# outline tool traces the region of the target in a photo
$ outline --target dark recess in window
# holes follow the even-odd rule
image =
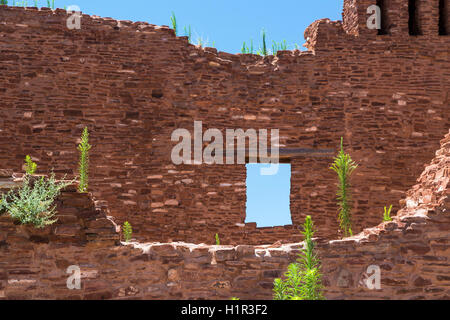
[[[449,27],[450,29],[449,23],[450,25],[449,18],[450,20],[449,13],[449,7],[448,0],[440,0],[439,3],[439,35],[449,35],[450,32]]]
[[[421,33],[419,25],[418,12],[417,4],[417,0],[409,0],[409,34],[412,35],[420,35]]]
[[[389,24],[387,15],[387,11],[386,0],[377,0],[377,1],[376,5],[380,8],[381,14],[381,29],[378,30],[378,35],[385,35],[389,34]]]

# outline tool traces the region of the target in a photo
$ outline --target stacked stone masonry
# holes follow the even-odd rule
[[[38,232],[31,228],[16,225],[7,217],[0,217],[0,299],[228,299],[235,296],[244,299],[271,299],[273,279],[282,275],[289,263],[295,261],[304,243],[252,246],[248,245],[226,246],[197,245],[185,243],[135,243],[116,245],[115,226],[100,211],[96,211],[88,196],[70,191],[63,193],[58,203],[60,207],[58,224]],[[365,230],[351,238],[321,242],[317,246],[324,276],[325,294],[328,299],[450,299],[450,279],[448,272],[450,265],[449,231],[450,227],[450,131],[441,142],[441,147],[432,162],[427,166],[414,187],[409,190],[400,210],[391,222],[386,222]],[[369,290],[364,283],[368,276],[367,267],[375,264],[381,268],[381,290]],[[69,290],[66,285],[68,276],[66,269],[74,264],[81,268],[81,290]]]
[[[289,159],[292,167],[290,204],[293,226],[258,229],[254,223],[245,224],[246,170],[244,165],[174,165],[170,158],[172,146],[171,133],[180,127],[192,131],[194,120],[203,121],[203,128],[279,129],[281,148],[338,149],[340,138],[344,137],[345,148],[359,165],[352,180],[354,205],[354,232],[378,224],[384,206],[394,204],[394,213],[401,207],[397,204],[432,157],[439,140],[450,128],[449,103],[449,36],[439,34],[439,1],[417,0],[421,35],[409,35],[408,1],[396,0],[384,1],[388,33],[383,35],[367,28],[367,8],[378,1],[344,0],[343,22],[325,19],[314,22],[305,32],[307,51],[281,51],[277,56],[235,55],[189,44],[186,37],[176,37],[172,29],[141,22],[132,22],[82,15],[80,30],[68,30],[66,26],[67,13],[63,10],[0,7],[0,167],[20,172],[24,156],[30,154],[38,164],[38,173],[47,174],[52,167],[57,174],[75,175],[78,157],[76,148],[82,129],[88,126],[92,143],[90,185],[95,200],[102,201],[119,225],[128,219],[134,228],[137,239],[144,241],[178,241],[213,244],[216,232],[224,244],[253,244],[300,241],[298,227],[307,215],[312,215],[322,240],[338,237],[338,224],[336,220],[335,175],[329,168],[332,158],[302,156]],[[450,15],[442,15],[448,27]]]
[[[418,1],[412,30],[406,0],[344,0],[343,21],[318,20],[305,30],[307,52],[283,51],[276,56],[235,55],[190,45],[185,37],[177,37],[169,27],[83,15],[81,30],[67,30],[65,10],[0,7],[0,194],[21,183],[16,172],[22,172],[23,158],[29,153],[38,164],[38,174],[46,174],[53,168],[58,175],[75,175],[78,158],[76,147],[83,128],[88,126],[93,147],[91,154],[90,194],[79,194],[72,185],[57,199],[58,223],[44,229],[22,226],[5,215],[0,216],[0,299],[188,299],[271,298],[272,284],[296,258],[302,247],[298,226],[311,214],[318,228],[317,240],[327,299],[450,299],[449,199],[450,161],[449,63],[450,5],[439,8],[440,1]],[[354,237],[338,240],[335,196],[335,175],[328,168],[332,160],[329,156],[298,156],[288,159],[292,167],[290,207],[293,225],[263,229],[245,221],[246,175],[245,165],[174,165],[171,161],[171,133],[180,127],[192,131],[194,121],[202,121],[204,128],[280,129],[281,148],[338,149],[340,137],[344,137],[345,147],[360,166],[352,179],[354,206]],[[383,32],[366,28],[368,6],[382,4]],[[382,290],[370,290],[364,286],[368,265],[380,265]],[[82,270],[82,290],[68,290],[66,269],[75,264]],[[117,225],[130,220],[135,233],[135,242],[126,245],[120,242]],[[380,224],[384,206],[393,203],[394,221]],[[212,246],[216,232],[225,246]]]

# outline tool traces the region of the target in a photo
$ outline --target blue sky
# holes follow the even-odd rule
[[[260,175],[260,167],[268,167],[268,164],[247,164],[247,178],[246,182],[247,188],[246,218],[245,222],[257,222],[257,227],[263,227],[279,225],[287,225],[292,224],[290,213],[290,188],[291,168],[291,164],[279,164],[279,169],[277,175]]]
[[[289,49],[293,49],[296,42],[300,47],[304,44],[303,32],[314,21],[321,18],[329,18],[333,20],[341,20],[343,0],[257,0],[189,0],[133,0],[129,1],[109,0],[55,0],[55,6],[59,8],[71,5],[76,5],[80,7],[83,13],[124,20],[143,21],[159,25],[170,25],[171,12],[175,12],[180,30],[185,26],[191,25],[193,38],[196,43],[197,36],[208,40],[208,46],[212,46],[213,41],[218,50],[233,53],[239,53],[245,40],[248,44],[253,38],[256,49],[259,45],[262,28],[266,30],[269,45],[270,47],[273,40],[279,42],[286,40]],[[46,6],[47,0],[38,0],[38,6]],[[34,0],[28,0],[28,5],[34,5]],[[8,0],[11,5],[12,0]]]
[[[240,53],[244,41],[248,44],[253,38],[255,50],[260,46],[261,31],[264,27],[267,34],[267,41],[270,47],[273,40],[279,42],[286,40],[289,49],[293,49],[296,43],[301,48],[304,42],[303,34],[306,27],[316,20],[322,18],[329,18],[333,20],[341,20],[343,0],[280,0],[276,1],[268,0],[229,0],[225,1],[215,0],[140,0],[126,1],[112,0],[55,0],[56,7],[61,8],[65,6],[76,5],[81,8],[83,13],[124,20],[143,21],[158,25],[170,25],[170,17],[173,11],[177,18],[178,28],[182,30],[184,26],[191,26],[193,43],[200,37],[208,41],[207,46],[215,46],[218,50],[233,53]],[[259,165],[247,165],[247,213],[246,222],[257,222],[258,227],[291,224],[289,205],[290,183],[290,165],[280,165],[279,173],[274,176],[260,176]],[[38,0],[38,6],[46,6],[47,0]],[[33,5],[35,0],[28,0],[28,5]],[[9,0],[10,6],[13,0]]]

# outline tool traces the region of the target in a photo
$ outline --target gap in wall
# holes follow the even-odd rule
[[[408,8],[409,12],[409,34],[414,36],[421,35],[420,25],[419,22],[419,18],[418,1],[416,0],[409,0]]]
[[[280,163],[277,174],[273,175],[261,175],[260,168],[266,168],[270,165],[259,163],[250,163],[246,165],[247,178],[246,176],[246,191],[247,195],[246,206],[246,223],[256,222],[258,227],[268,227],[290,225],[292,224],[290,209],[291,166],[289,163]]]
[[[389,25],[388,15],[387,8],[387,0],[377,0],[376,5],[380,8],[381,14],[380,19],[381,17],[381,29],[378,30],[378,35],[386,35],[390,34]]]

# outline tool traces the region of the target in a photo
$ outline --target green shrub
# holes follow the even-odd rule
[[[324,299],[322,292],[323,287],[321,283],[320,262],[315,253],[315,246],[312,238],[315,232],[313,222],[310,216],[307,216],[303,227],[304,231],[302,233],[305,239],[305,249],[303,249],[296,263],[289,264],[287,272],[284,275],[286,279],[274,279],[274,286],[273,290],[274,294],[274,300],[320,300]]]
[[[219,235],[216,233],[215,235],[215,239],[216,245],[218,245],[219,247],[220,243]]]
[[[6,0],[0,0],[0,5],[8,5],[8,1]]]
[[[287,272],[284,275],[285,279],[280,278],[274,279],[274,286],[273,290],[274,294],[274,300],[291,300],[295,297],[300,295],[300,293],[302,282],[302,271],[299,263],[293,263],[288,266]]]
[[[132,229],[131,224],[127,221],[125,221],[122,228],[124,240],[125,242],[129,242],[131,240],[132,234]]]
[[[351,204],[350,181],[350,177],[353,172],[357,167],[357,165],[351,158],[349,154],[345,154],[343,147],[343,138],[341,138],[341,149],[330,168],[332,170],[336,172],[338,176],[338,187],[337,196],[339,208],[338,221],[339,221],[341,230],[344,232],[344,236],[352,235],[351,212],[352,208]]]
[[[81,143],[77,146],[80,153],[79,167],[79,171],[80,179],[78,190],[80,193],[84,193],[88,191],[88,180],[89,150],[91,149],[91,145],[89,145],[89,134],[86,126],[83,131],[81,139]]]
[[[386,205],[384,208],[384,212],[383,221],[388,222],[388,221],[392,221],[392,220],[391,216],[390,216],[393,205],[390,205],[389,209],[387,209]]]
[[[35,180],[30,175],[25,175],[23,182],[21,187],[12,190],[7,194],[2,195],[1,203],[3,208],[13,219],[17,219],[23,224],[31,224],[38,228],[42,228],[57,221],[57,219],[53,219],[56,213],[56,208],[53,204],[60,191],[75,181],[65,182],[56,182],[53,172],[49,178],[42,177]]]
[[[31,175],[32,175],[36,172],[37,166],[37,164],[33,162],[30,156],[28,154],[25,158],[25,168],[26,174]]]

